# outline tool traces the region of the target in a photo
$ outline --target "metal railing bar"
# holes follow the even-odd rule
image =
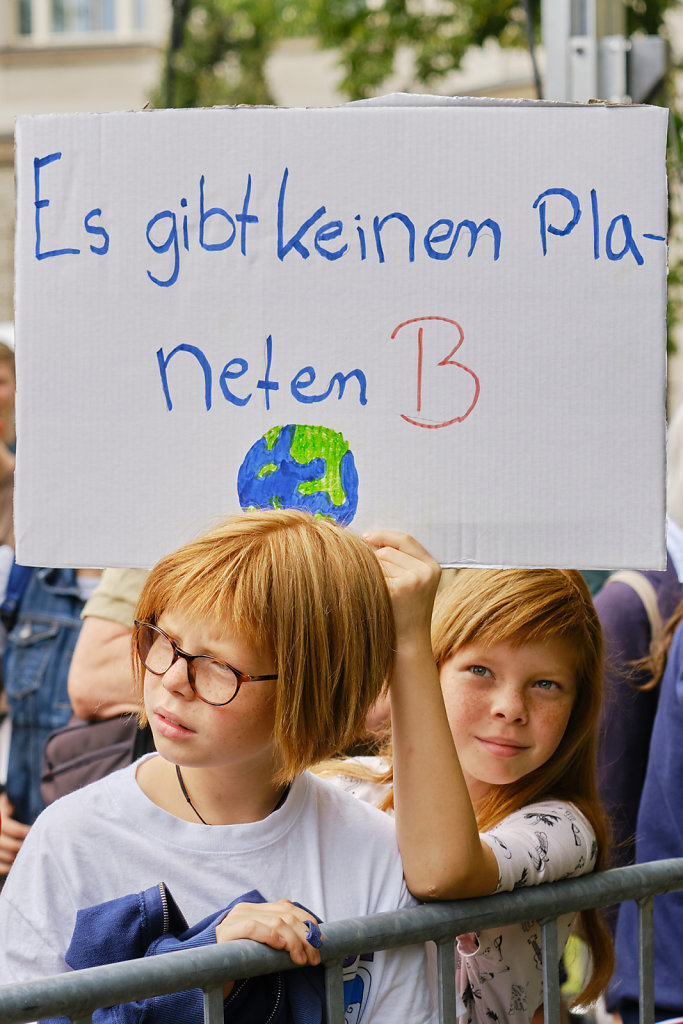
[[[456,1006],[455,961],[454,939],[441,940],[437,945],[437,973],[439,1024],[457,1024]]]
[[[223,991],[222,986],[214,986],[203,991],[203,1016],[204,1024],[223,1024],[224,1018],[224,1010]]]
[[[603,873],[565,880],[474,899],[437,903],[323,925],[324,939],[321,955],[324,959],[403,945],[453,937],[463,932],[479,931],[489,927],[554,917],[592,907],[599,907],[683,888],[683,857],[615,869]]]
[[[208,991],[214,987],[221,987],[228,980],[296,968],[288,954],[248,940],[241,940],[230,943],[179,951],[75,971],[29,982],[0,986],[0,1024],[17,1024],[55,1016],[85,1017],[100,1007],[198,988]]]
[[[638,901],[637,905],[638,913],[638,960],[639,982],[639,1024],[654,1024],[655,991],[654,987],[653,912],[652,898],[646,898]]]
[[[560,993],[558,964],[559,960],[557,918],[542,920],[542,949],[543,971],[544,1011],[544,1024],[555,1024],[560,1021]]]
[[[325,999],[327,1024],[344,1024],[345,1018],[345,1009],[342,962],[338,961],[326,964],[325,975]]]
[[[599,907],[683,888],[683,857],[617,869],[597,874],[475,899],[426,905],[323,925],[322,961],[326,964],[343,960],[347,956],[434,940],[438,942],[462,933],[527,920],[541,920],[590,907]],[[0,1024],[19,1024],[50,1016],[86,1017],[99,1007],[195,988],[209,989],[228,980],[295,968],[287,954],[245,939],[226,944],[176,952],[0,987]]]

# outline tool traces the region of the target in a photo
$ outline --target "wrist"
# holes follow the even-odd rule
[[[400,674],[401,670],[409,669],[412,673],[417,671],[425,675],[431,675],[436,673],[436,669],[430,636],[423,633],[416,633],[410,637],[399,638],[394,658],[394,676]]]

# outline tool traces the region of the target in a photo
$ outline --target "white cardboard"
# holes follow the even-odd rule
[[[18,387],[17,558],[26,564],[150,566],[163,554],[240,507],[237,480],[246,454],[268,429],[291,424],[322,426],[342,434],[353,454],[359,487],[353,529],[387,527],[410,531],[444,564],[662,567],[664,563],[664,437],[667,197],[665,172],[666,110],[646,107],[447,103],[421,107],[401,99],[329,109],[297,110],[254,108],[21,117],[17,122],[16,342]]]

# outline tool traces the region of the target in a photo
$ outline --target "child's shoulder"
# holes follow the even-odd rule
[[[342,758],[317,767],[310,773],[310,777],[325,787],[324,792],[331,792],[344,799],[344,803],[350,802],[349,807],[355,805],[386,817],[383,811],[378,811],[378,806],[386,795],[390,787],[390,783],[381,780],[387,768],[387,763],[380,758],[374,757]]]
[[[67,848],[79,844],[86,822],[89,836],[106,836],[113,830],[122,829],[127,830],[135,820],[144,821],[149,809],[149,802],[136,783],[136,770],[138,762],[134,762],[60,797],[50,804],[39,814],[28,837],[37,842],[38,838],[49,848]]]
[[[587,818],[576,805],[569,801],[559,798],[547,797],[525,805],[509,814],[489,831],[493,832],[513,827],[535,829],[541,827],[548,829],[564,829],[568,828],[573,832],[577,829],[588,835],[593,836],[593,829]]]
[[[331,784],[334,788],[351,796],[362,803],[377,808],[387,795],[391,787],[391,783],[383,780],[390,763],[378,756],[359,756],[338,759],[323,766],[314,772],[315,776]]]
[[[595,832],[591,823],[584,813],[577,806],[569,801],[551,797],[546,797],[513,811],[487,831],[495,836],[504,833],[530,833],[536,836],[540,830],[549,835],[555,835],[558,839],[569,836],[578,845],[586,844],[590,847],[595,839]]]
[[[347,895],[362,893],[362,904],[368,913],[414,905],[415,901],[406,888],[393,817],[358,798],[329,780],[306,771],[301,778],[301,812],[296,821],[296,846],[315,850],[325,878],[339,880]],[[350,908],[340,916],[352,916],[359,911]]]
[[[597,845],[594,830],[585,815],[571,802],[559,799],[547,798],[526,805],[510,814],[481,837],[493,851],[499,866],[498,891],[576,876],[589,872],[594,868],[597,856]]]

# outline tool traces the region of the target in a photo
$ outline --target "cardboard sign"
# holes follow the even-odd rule
[[[382,526],[412,532],[444,564],[662,567],[664,563],[664,436],[667,194],[665,167],[667,112],[659,108],[451,102],[425,106],[357,105],[328,109],[248,108],[25,117],[17,119],[16,343],[18,375],[17,553],[21,563],[144,567],[240,507],[298,504],[365,530]]]

